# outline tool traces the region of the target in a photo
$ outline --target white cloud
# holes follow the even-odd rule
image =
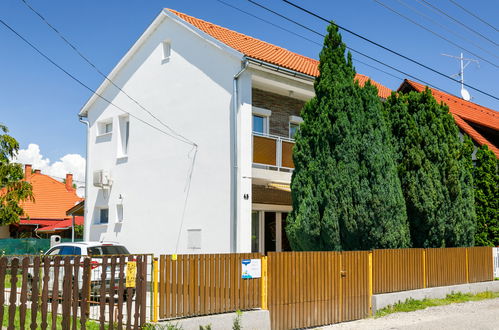
[[[61,181],[65,177],[67,173],[73,173],[73,179],[78,187],[84,185],[85,177],[85,160],[80,154],[68,154],[60,158],[60,160],[52,163],[49,158],[44,158],[40,151],[40,147],[36,144],[29,144],[28,149],[20,149],[17,155],[13,160],[15,162],[32,165],[34,169],[40,169],[43,174],[49,175]]]

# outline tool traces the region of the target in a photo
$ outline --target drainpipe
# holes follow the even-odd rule
[[[237,118],[239,107],[239,102],[238,79],[240,76],[246,69],[248,65],[248,61],[246,57],[244,57],[241,70],[234,75],[233,80],[233,115],[232,122],[233,142],[232,151],[233,157],[232,186],[232,197],[233,201],[232,206],[233,211],[232,228],[233,242],[232,251],[233,253],[237,252],[237,238],[238,232],[237,228],[238,216],[238,141]]]
[[[86,149],[86,154],[85,161],[86,159],[85,171],[85,199],[89,198],[88,197],[89,175],[89,163],[88,159],[89,155],[89,146],[90,126],[88,120],[83,120],[84,116],[79,116],[79,121],[87,126]],[[85,203],[84,210],[84,241],[89,241],[89,236],[90,226],[88,220],[89,220],[88,216],[87,203]],[[73,225],[73,234],[74,232],[74,223]],[[74,236],[73,239],[74,241]]]

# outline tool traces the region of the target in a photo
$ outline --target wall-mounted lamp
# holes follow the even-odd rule
[[[120,194],[118,197],[117,201],[117,205],[123,205],[123,199],[124,199],[122,195]]]

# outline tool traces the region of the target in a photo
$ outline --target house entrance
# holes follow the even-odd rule
[[[292,251],[291,250],[285,229],[286,227],[286,222],[289,212],[260,210],[254,210],[252,213],[252,252],[258,252],[266,254],[270,252]]]

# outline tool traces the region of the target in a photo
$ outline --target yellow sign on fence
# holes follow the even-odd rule
[[[136,276],[137,270],[136,261],[129,261],[128,263],[127,261],[126,276],[126,287],[132,287],[132,288],[136,286]]]

